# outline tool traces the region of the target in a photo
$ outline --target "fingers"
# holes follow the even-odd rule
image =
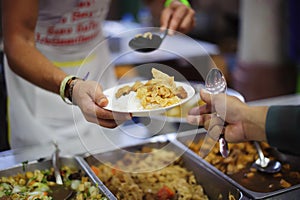
[[[181,32],[186,33],[194,27],[195,23],[195,14],[194,10],[181,3],[177,1],[173,1],[170,5],[170,6],[164,9],[161,16],[161,29],[164,30],[168,27],[170,29],[169,34],[174,34],[174,30],[177,30]]]
[[[169,28],[169,22],[171,18],[173,10],[172,12],[172,9],[170,7],[166,7],[168,8],[165,8],[162,12],[160,20],[161,26],[161,30],[165,30],[165,29]],[[169,33],[170,35],[170,32]]]
[[[92,108],[84,110],[83,111],[85,117],[87,121],[100,125],[107,128],[114,128],[119,125],[125,122],[126,121],[131,119],[131,115],[128,113],[122,113],[112,112],[101,107],[95,104],[91,104]]]
[[[131,119],[131,115],[128,113],[114,113],[103,108],[109,104],[107,97],[103,94],[101,86],[97,82],[91,81],[83,81],[77,84],[76,84],[73,90],[73,96],[75,97],[77,105],[79,106],[86,120],[89,122],[101,125],[101,126],[109,128],[113,128],[123,123],[123,122]]]
[[[192,108],[188,113],[187,120],[187,122],[193,125],[203,126],[205,122],[209,120],[210,118],[210,113],[212,113],[212,107],[209,103],[204,104],[204,105]],[[205,93],[204,96],[201,98],[205,100],[203,101],[209,102],[210,100],[209,94],[207,94],[207,98]]]
[[[110,126],[113,126],[117,124],[120,124],[127,120],[131,119],[131,117],[129,113],[121,113],[113,112],[103,109],[103,107],[107,106],[109,102],[106,96],[103,94],[102,89],[100,85],[98,85],[95,90],[94,95],[95,96],[92,96],[93,100],[96,104],[91,106],[95,107],[93,108],[86,113],[90,115],[90,117],[96,118],[92,121],[95,123],[98,122],[102,124],[113,124]],[[94,110],[94,114],[93,112],[92,110]],[[107,127],[107,125],[104,126]]]
[[[201,89],[200,91],[200,95],[201,99],[202,100],[206,103],[210,105],[211,105],[211,94],[208,93],[205,89]]]
[[[192,28],[190,27],[195,27],[196,22],[194,17],[195,13],[193,12],[188,12],[184,19],[183,19],[179,28],[179,31],[183,33],[185,33],[190,32],[188,31]]]
[[[204,105],[192,108],[188,113],[188,115],[196,115],[207,114],[212,112],[211,107],[211,105],[206,104]]]
[[[170,19],[168,20],[170,20],[169,25],[169,29],[171,30],[170,34],[172,34],[172,30],[176,30],[181,31],[181,23],[183,20],[187,12],[186,8],[184,6],[176,7],[172,6],[172,3],[171,6],[170,6],[173,12]]]

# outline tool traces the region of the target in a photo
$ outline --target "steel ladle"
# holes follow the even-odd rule
[[[153,32],[151,37],[142,37],[144,36],[135,37],[129,41],[129,44],[130,48],[138,52],[146,53],[151,52],[159,48],[161,44],[164,39],[168,34],[168,29],[166,29],[163,34],[162,36],[155,34],[153,34]]]

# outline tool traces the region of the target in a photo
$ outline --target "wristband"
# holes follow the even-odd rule
[[[65,103],[72,105],[72,100],[71,102],[68,98],[69,101],[68,102],[65,96],[65,92],[67,83],[71,80],[77,79],[76,78],[76,77],[72,75],[68,75],[70,76],[66,76],[63,80],[60,85],[60,91],[59,89],[60,96]]]
[[[181,3],[189,7],[191,7],[189,1],[187,0],[179,0]],[[164,4],[165,7],[169,7],[173,0],[166,0]]]
[[[67,95],[68,93],[67,97],[70,102],[72,102],[73,105],[75,105],[72,98],[73,93],[73,89],[75,85],[77,82],[77,81],[82,80],[84,80],[76,77],[75,77],[71,79],[67,82],[66,91]]]

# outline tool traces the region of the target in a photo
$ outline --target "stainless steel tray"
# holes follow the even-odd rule
[[[297,199],[300,195],[300,184],[297,184],[290,187],[289,188],[279,189],[275,191],[269,192],[260,192],[254,191],[242,185],[238,179],[236,177],[235,179],[225,174],[209,163],[205,160],[200,157],[194,152],[188,148],[187,144],[192,141],[196,143],[198,143],[199,140],[203,139],[206,133],[207,132],[203,129],[198,129],[200,130],[196,130],[188,131],[177,134],[176,139],[172,142],[180,146],[182,146],[182,148],[187,148],[187,152],[190,154],[197,160],[204,165],[209,169],[213,171],[217,174],[222,177],[226,180],[234,185],[242,191],[248,196],[251,198],[256,199],[266,199],[270,198],[275,199]],[[264,181],[268,181],[272,178],[270,178],[271,174],[262,174],[260,175],[265,177]],[[300,163],[296,166],[299,172],[300,168],[298,167]],[[285,156],[285,162],[289,162],[288,161]],[[296,162],[293,162],[291,159],[291,164]],[[280,161],[280,157],[276,157],[279,159]],[[257,185],[259,186],[259,182]]]
[[[108,198],[110,199],[114,199],[112,194],[102,183],[98,178],[91,170],[85,163],[81,163],[80,158],[74,157],[59,157],[61,166],[67,166],[76,169],[84,171],[88,177],[91,182],[95,185],[97,185],[100,190],[100,192]],[[23,173],[27,171],[33,171],[37,169],[40,170],[50,169],[52,167],[52,163],[51,159],[48,159],[44,158],[35,161],[25,162],[19,164],[5,169],[0,171],[0,177],[7,176],[11,176],[15,175],[19,173]]]
[[[120,149],[102,153],[96,153],[92,155],[86,155],[82,158],[90,165],[98,165],[105,162],[114,162],[120,159],[128,152],[135,152],[139,150],[144,147],[157,148],[165,148],[179,153],[183,152],[181,157],[183,160],[183,167],[189,170],[194,172],[197,182],[202,185],[207,196],[211,199],[219,199],[220,195],[222,195],[223,199],[227,199],[230,193],[237,199],[249,199],[237,188],[230,183],[219,176],[200,161],[188,152],[171,142],[166,135],[162,135],[150,139],[136,145],[127,147]]]

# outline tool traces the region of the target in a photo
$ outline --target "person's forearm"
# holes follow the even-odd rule
[[[266,141],[266,127],[265,129],[266,121],[266,116],[268,111],[268,107],[267,106],[263,106],[255,107],[247,106],[245,111],[242,113],[243,117],[243,124],[244,130],[247,136],[250,140],[265,141]]]
[[[5,48],[4,50],[7,57],[10,68],[17,74],[32,83],[44,89],[48,90],[52,92],[59,93],[60,84],[63,79],[66,75],[63,71],[56,67],[43,55],[35,48],[33,43],[25,40],[17,36],[15,37],[11,36],[12,38],[5,41]]]
[[[268,143],[272,146],[277,148],[281,151],[288,152],[288,153],[300,155],[300,145],[299,147],[300,141],[299,133],[300,123],[300,106],[293,105],[287,106],[289,105],[283,106],[278,105],[276,106],[271,106],[268,112],[266,122],[266,131]]]
[[[59,93],[59,87],[61,82],[66,75],[63,71],[56,67],[43,55],[35,48],[35,28],[38,16],[39,0],[26,0],[28,1],[18,0],[13,1],[5,0],[2,3],[2,17],[3,33],[4,51],[11,69],[20,76],[36,85],[52,92]]]

